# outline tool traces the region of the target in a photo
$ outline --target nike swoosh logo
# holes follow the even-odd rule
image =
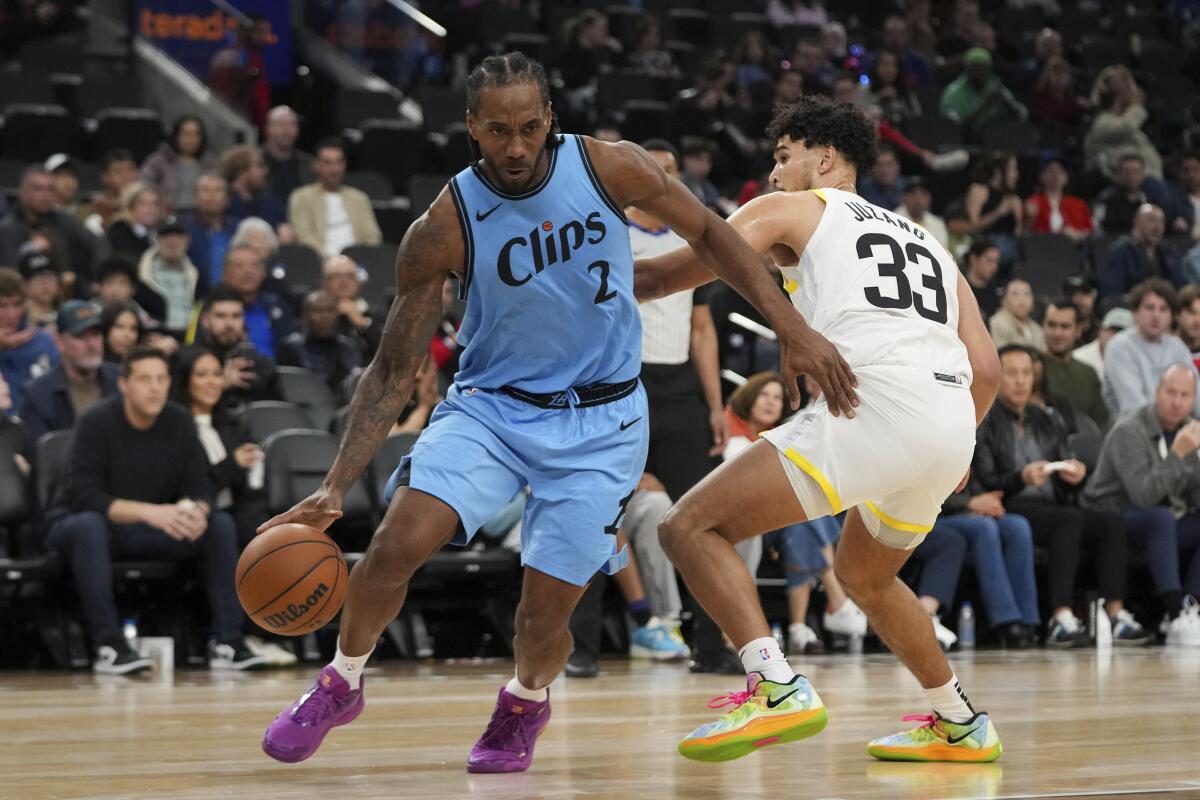
[[[642,419],[642,417],[638,417],[631,421],[627,422],[622,422],[620,425],[620,430],[624,431]]]
[[[776,699],[768,698],[766,705],[768,709],[773,709],[793,695],[800,691],[798,688],[791,691],[785,695]]]
[[[481,222],[485,220],[494,212],[503,205],[503,201],[484,213],[477,211],[475,217],[478,222]]]
[[[947,743],[951,745],[957,744],[972,735],[978,728],[974,728],[963,735],[956,738],[956,737],[947,736]]]

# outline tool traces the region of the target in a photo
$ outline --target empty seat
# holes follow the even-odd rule
[[[1080,47],[1080,54],[1081,62],[1085,69],[1096,71],[1113,64],[1126,64],[1129,59],[1129,50],[1126,44],[1116,39],[1102,36],[1085,36]]]
[[[651,101],[658,100],[655,84],[648,75],[638,70],[619,70],[599,75],[597,82],[597,101],[601,109],[611,112],[622,108],[628,101]]]
[[[710,15],[705,11],[687,8],[672,8],[667,12],[666,29],[669,38],[691,42],[697,46],[706,46],[712,44],[710,33]]]
[[[480,22],[480,36],[483,44],[500,43],[509,35],[535,33],[536,29],[534,21],[528,10],[521,8],[511,8],[501,4],[497,3],[486,6],[486,12],[481,15]]]
[[[1002,119],[989,122],[981,129],[981,146],[987,150],[1005,150],[1009,152],[1018,153],[1029,151],[1035,149],[1038,143],[1038,136],[1037,129],[1028,121],[1016,119]]]
[[[275,257],[284,268],[284,274],[274,276],[285,281],[295,295],[301,295],[320,287],[323,283],[321,255],[311,247],[301,244],[280,245]]]
[[[387,177],[377,172],[366,170],[357,170],[346,173],[344,180],[346,184],[364,192],[372,202],[390,202],[395,195],[391,183]]]
[[[362,138],[356,149],[355,169],[380,173],[390,181],[394,193],[399,194],[404,190],[410,177],[424,169],[427,163],[426,146],[426,134],[420,127],[406,121],[379,119],[372,119],[362,124]]]
[[[410,207],[415,215],[422,214],[429,208],[448,182],[449,176],[438,174],[420,174],[412,176],[407,187],[407,193],[410,203]]]
[[[99,77],[84,77],[77,90],[78,103],[76,110],[81,117],[94,117],[102,111],[109,108],[125,108],[146,109],[145,104],[142,99],[137,83],[127,78]]]
[[[52,154],[59,152],[79,155],[81,151],[81,132],[79,124],[66,108],[56,105],[14,104],[5,109],[5,124],[3,130],[3,157],[29,162],[42,161]]]
[[[304,411],[311,422],[311,426],[321,431],[328,431],[337,410],[337,404],[331,389],[324,377],[304,368],[296,367],[278,367],[277,372],[280,391],[284,401],[294,404]]]
[[[641,142],[651,138],[667,137],[670,133],[671,123],[670,107],[666,103],[655,101],[630,101],[624,107],[625,116],[622,126],[622,136],[629,141]]]
[[[384,490],[389,479],[399,464],[402,457],[408,454],[419,437],[419,433],[404,433],[388,436],[384,441],[372,460],[372,480],[375,500],[381,509],[386,508],[386,503],[384,499]]]
[[[409,209],[388,203],[387,205],[377,205],[373,207],[377,222],[385,241],[401,241],[412,221],[413,216]]]
[[[323,481],[336,456],[339,441],[330,432],[321,431],[285,430],[272,435],[264,442],[265,464],[264,469],[267,500],[270,513],[275,514],[285,511],[312,493]],[[372,525],[375,517],[370,496],[364,481],[360,479],[353,484],[343,499],[342,509],[344,517],[332,526],[331,532],[335,535],[347,525]]]
[[[1150,73],[1159,74],[1179,74],[1184,62],[1184,52],[1174,43],[1158,40],[1147,40],[1142,43],[1139,58],[1142,68]]]
[[[643,9],[628,5],[617,5],[613,4],[605,6],[603,10],[608,20],[610,35],[618,41],[627,42],[632,38],[633,32],[645,13]]]
[[[517,51],[541,63],[546,64],[550,62],[552,57],[552,51],[548,37],[544,35],[535,33],[511,33],[504,36],[502,49],[506,52]]]
[[[743,37],[750,33],[768,33],[771,27],[766,15],[744,11],[738,11],[730,14],[718,16],[713,14],[711,23],[712,33],[712,40],[719,46],[730,48],[734,47]]]
[[[1042,233],[1028,235],[1022,242],[1024,255],[1020,275],[1029,281],[1036,295],[1054,297],[1058,295],[1066,278],[1083,272],[1083,262],[1078,245],[1065,235],[1052,233]]]
[[[344,249],[343,254],[351,258],[365,270],[367,278],[362,288],[362,295],[373,308],[387,308],[391,298],[395,293],[395,265],[397,246],[392,244],[380,245],[355,245]]]
[[[253,442],[262,443],[271,435],[288,429],[317,430],[306,412],[294,403],[281,401],[257,401],[247,405],[244,414],[244,422],[248,436]]]
[[[98,112],[96,116],[96,129],[93,135],[95,152],[100,156],[112,149],[123,148],[130,150],[140,162],[156,149],[163,139],[162,122],[155,112],[146,109],[124,108],[109,108]]]
[[[447,139],[443,154],[442,162],[446,171],[452,173],[456,173],[472,162],[469,141],[469,132],[465,123],[456,123],[447,130]]]
[[[369,119],[395,120],[398,114],[399,102],[391,93],[361,89],[344,89],[338,92],[335,103],[335,115],[337,127],[341,129],[359,129]]]
[[[15,195],[27,162],[14,159],[0,158],[0,193]]]
[[[466,100],[465,91],[446,87],[435,87],[429,86],[420,88],[417,95],[417,100],[422,109],[423,119],[423,126],[426,131],[443,132],[450,125],[464,120],[466,112]]]
[[[52,105],[56,103],[54,88],[48,76],[39,72],[26,70],[0,70],[0,111],[11,104]]]
[[[934,150],[957,147],[963,144],[962,130],[959,124],[936,113],[927,113],[908,120],[905,127],[907,135],[919,146],[926,149]]]

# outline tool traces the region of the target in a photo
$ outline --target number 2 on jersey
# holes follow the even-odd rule
[[[872,258],[875,254],[874,247],[887,247],[890,252],[891,260],[882,259],[876,263],[880,278],[895,280],[894,296],[887,295],[877,286],[866,287],[864,291],[867,301],[879,308],[903,310],[911,307],[921,316],[934,322],[943,324],[947,322],[947,301],[941,266],[931,252],[921,245],[911,241],[904,249],[892,236],[872,231],[861,236],[855,246],[860,259]],[[928,307],[923,293],[914,293],[905,270],[908,265],[915,267],[920,275],[922,287],[933,291],[933,308]],[[920,270],[925,262],[932,270],[932,276]]]

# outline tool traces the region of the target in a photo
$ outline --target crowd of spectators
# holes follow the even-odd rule
[[[981,427],[971,483],[953,498],[906,571],[942,644],[951,648],[964,568],[973,570],[985,624],[1006,647],[1085,645],[1085,591],[1101,596],[1118,645],[1146,645],[1160,629],[1168,644],[1200,645],[1199,431],[1195,367],[1200,358],[1200,119],[1175,88],[1194,79],[1198,23],[1188,3],[1149,3],[1177,57],[1164,67],[1150,34],[1124,35],[1125,5],[1093,2],[1117,57],[1100,64],[1057,3],[963,1],[882,3],[862,20],[819,0],[771,0],[763,6],[765,24],[722,47],[680,46],[670,19],[649,13],[613,17],[594,9],[568,15],[551,50],[555,108],[565,130],[637,138],[704,203],[724,215],[766,190],[773,146],[761,133],[774,105],[814,92],[859,105],[879,125],[880,159],[858,188],[863,197],[920,224],[958,260],[1002,355],[1000,398]],[[265,512],[261,441],[251,440],[244,421],[248,405],[283,398],[279,370],[298,367],[316,375],[342,403],[377,346],[386,309],[364,294],[364,270],[345,251],[384,241],[369,197],[345,181],[355,149],[338,139],[319,139],[312,155],[297,149],[301,118],[287,105],[267,110],[253,91],[239,96],[263,132],[263,144],[212,152],[201,119],[184,115],[142,164],[126,149],[102,154],[99,194],[80,197],[80,164],[63,154],[27,167],[0,229],[0,437],[29,470],[41,434],[75,429],[73,471],[55,500],[47,544],[71,565],[101,667],[119,671],[141,663],[115,633],[112,591],[95,564],[126,554],[206,563],[213,628],[213,665],[246,667],[277,656],[229,607],[224,573]],[[721,285],[644,312],[647,335],[676,337],[647,343],[644,379],[652,403],[652,455],[630,521],[636,567],[621,582],[639,654],[675,659],[691,652],[694,670],[735,669],[718,633],[699,610],[686,648],[677,627],[684,599],[646,531],[690,485],[785,413],[769,345],[726,321],[730,309],[754,315]],[[786,578],[790,652],[812,654],[837,637],[864,635],[867,625],[830,570],[838,525],[826,519],[775,531],[743,556],[752,569],[778,567]],[[460,308],[448,284],[429,360],[396,432],[421,431],[456,369]],[[111,482],[113,447],[169,450],[178,475]],[[666,110],[653,130],[613,93],[613,75],[645,78]],[[306,247],[322,266],[318,285],[295,283],[280,253]],[[1034,257],[1037,236],[1066,243],[1052,264]],[[492,527],[503,540],[525,499],[519,494]],[[1155,593],[1147,599],[1130,579],[1148,561]],[[718,378],[722,369],[745,372],[738,392]],[[595,674],[586,653],[571,661],[574,675]],[[630,214],[638,230],[655,231],[661,222]],[[1004,15],[1015,13],[1036,23],[1014,29]],[[685,440],[694,456],[670,458]]]

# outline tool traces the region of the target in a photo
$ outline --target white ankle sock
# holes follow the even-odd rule
[[[353,657],[345,655],[340,648],[340,636],[335,656],[330,664],[349,685],[352,691],[360,688],[361,684],[362,672],[366,663],[374,649],[369,650],[366,654]]]
[[[534,702],[545,702],[548,698],[548,692],[546,687],[538,689],[529,689],[524,686],[515,675],[506,686],[506,691],[510,694]]]
[[[771,636],[751,640],[738,653],[747,673],[759,672],[768,680],[778,683],[789,683],[795,675],[779,647],[778,642]]]
[[[961,723],[969,721],[976,713],[960,686],[956,675],[952,675],[950,681],[943,686],[924,690],[934,710],[942,717],[952,722]]]

